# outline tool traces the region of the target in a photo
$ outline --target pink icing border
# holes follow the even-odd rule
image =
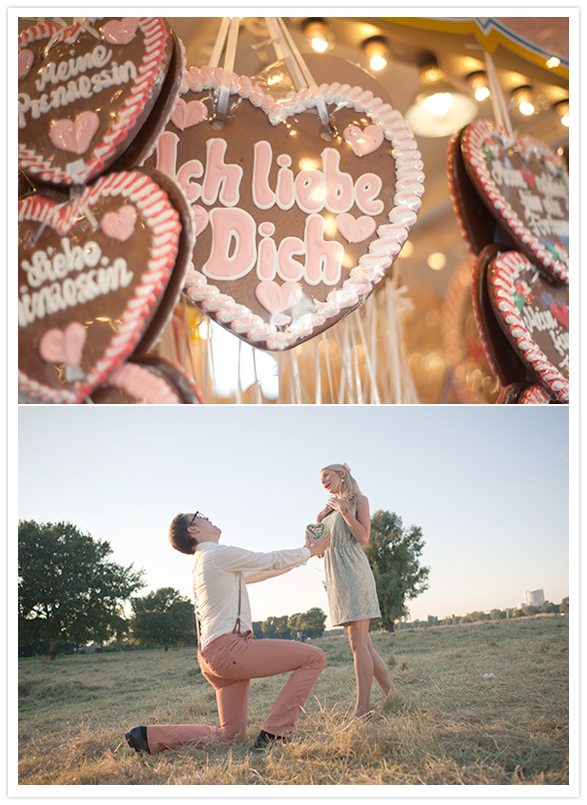
[[[148,367],[130,363],[125,363],[112,372],[104,385],[122,389],[141,401],[145,398],[146,404],[181,404],[179,397],[171,388],[164,378],[154,374]]]
[[[380,126],[386,139],[391,142],[396,174],[394,205],[388,215],[390,223],[379,227],[376,239],[370,242],[368,254],[362,255],[341,288],[331,291],[323,303],[315,302],[316,311],[305,314],[280,333],[275,325],[265,321],[208,282],[201,272],[192,271],[187,274],[184,291],[190,300],[198,303],[205,312],[214,313],[219,321],[229,325],[233,332],[244,335],[250,343],[265,343],[267,349],[277,351],[290,348],[300,341],[311,337],[313,331],[346,308],[355,308],[364,301],[383,278],[399,252],[416,220],[424,187],[423,165],[414,136],[400,113],[368,91],[345,84],[321,84],[318,91],[326,103],[344,105],[368,116],[373,124]],[[291,116],[316,107],[316,100],[308,88],[290,94],[278,102],[253,83],[250,78],[233,74],[230,92],[241,96],[264,111],[272,125],[278,125]],[[198,92],[221,87],[224,70],[205,66],[191,69],[186,74],[186,90]]]
[[[552,150],[538,140],[528,136],[513,138],[506,130],[487,120],[479,120],[466,128],[463,134],[463,144],[466,157],[491,204],[503,219],[519,241],[528,247],[544,267],[548,269],[559,281],[568,283],[568,255],[566,263],[555,260],[539,240],[518,217],[494,183],[487,167],[487,163],[481,149],[484,140],[491,136],[516,145],[522,153],[526,150],[534,150],[543,158],[549,159],[558,165],[560,161]]]
[[[533,339],[519,313],[514,300],[514,282],[521,268],[536,267],[518,252],[508,252],[496,258],[492,264],[489,283],[492,294],[492,298],[517,346],[519,352],[526,362],[540,378],[543,384],[562,402],[569,402],[569,382],[549,360]]]
[[[142,64],[138,66],[138,74],[130,95],[117,115],[111,128],[106,132],[102,144],[94,148],[94,156],[86,164],[86,168],[74,177],[62,170],[52,167],[51,161],[20,143],[18,145],[19,166],[33,174],[43,181],[66,185],[84,184],[91,178],[104,170],[105,161],[115,154],[117,145],[128,136],[129,131],[133,128],[155,89],[155,83],[162,65],[168,39],[170,35],[162,17],[139,17],[139,29],[143,32],[145,41],[145,53]],[[51,37],[54,33],[56,41],[74,42],[82,29],[83,23],[79,22],[68,28],[60,29],[42,23],[19,34],[19,51],[31,42]],[[102,18],[91,17],[83,21],[91,23]]]
[[[147,267],[127,306],[117,333],[112,339],[104,354],[89,373],[85,381],[77,387],[75,393],[65,389],[53,389],[29,377],[19,369],[19,388],[42,400],[57,403],[79,403],[119,365],[123,358],[131,353],[143,330],[145,321],[159,300],[175,264],[181,225],[178,213],[171,204],[165,191],[147,174],[133,171],[109,174],[85,189],[81,195],[65,207],[60,207],[50,200],[37,196],[26,197],[19,202],[18,222],[26,220],[43,222],[64,234],[75,225],[76,217],[85,206],[90,206],[103,197],[123,197],[138,207],[153,233],[153,245]]]

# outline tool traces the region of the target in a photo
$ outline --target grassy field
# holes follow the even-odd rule
[[[374,645],[388,664],[402,703],[385,702],[378,688],[372,692],[373,715],[367,722],[344,721],[354,704],[355,689],[352,660],[346,637],[323,638],[314,642],[326,651],[329,660],[296,725],[295,740],[266,752],[253,751],[252,743],[285,677],[252,681],[247,742],[243,744],[202,749],[186,748],[140,759],[126,744],[123,733],[133,725],[155,723],[218,723],[214,692],[200,675],[194,648],[94,655],[45,661],[40,658],[19,660],[19,785],[468,785],[569,785],[568,740],[568,618],[560,615],[373,634]]]

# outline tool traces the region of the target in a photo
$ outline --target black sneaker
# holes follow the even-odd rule
[[[125,737],[129,746],[139,754],[146,753],[151,755],[147,741],[147,733],[145,725],[130,729],[125,735]]]
[[[262,730],[261,731],[255,740],[254,747],[257,749],[265,749],[275,743],[290,743],[291,738],[283,736],[277,736]]]

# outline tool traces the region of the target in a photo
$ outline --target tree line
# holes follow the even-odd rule
[[[195,645],[195,620],[192,602],[172,587],[164,587],[140,597],[135,594],[146,586],[143,570],[137,570],[131,565],[124,567],[111,560],[112,548],[107,541],[97,540],[70,523],[40,523],[20,520],[18,532],[18,604],[19,652],[26,655],[42,644],[49,659],[55,659],[58,647],[64,645],[83,646],[91,642],[121,645],[129,641],[142,646]],[[365,549],[375,577],[382,616],[376,627],[393,631],[396,623],[408,615],[407,602],[428,588],[429,568],[420,566],[420,558],[424,545],[421,529],[415,526],[404,528],[401,519],[394,513],[379,511],[372,516],[371,537]],[[254,637],[315,638],[324,634],[326,614],[316,606],[305,613],[272,617],[253,623]],[[130,601],[131,617],[124,617],[124,607]]]
[[[569,597],[564,597],[559,605],[546,600],[542,605],[528,605],[506,609],[492,608],[489,612],[481,611],[475,611],[462,615],[450,615],[440,619],[436,616],[429,615],[426,620],[416,619],[412,621],[404,621],[396,625],[396,628],[422,628],[432,626],[442,626],[511,619],[535,616],[541,614],[569,614]]]

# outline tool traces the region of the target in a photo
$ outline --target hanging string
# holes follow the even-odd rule
[[[240,21],[240,17],[233,17],[230,21],[223,73],[223,81],[221,86],[217,108],[218,114],[224,117],[227,112],[233,73],[234,65]]]
[[[349,322],[349,326],[351,343],[351,352],[354,369],[357,404],[363,404],[364,402],[363,390],[361,382],[358,358],[358,352],[355,334],[354,322]]]
[[[213,68],[218,67],[225,43],[231,18],[225,17],[222,19],[220,28],[213,50],[211,57],[209,60],[209,66]]]
[[[255,390],[256,403],[259,404],[263,403],[261,392],[261,386],[259,380],[257,369],[256,354],[256,350],[251,347],[252,356],[253,364],[253,368],[255,380],[254,384]]]
[[[491,99],[494,116],[497,124],[511,134],[512,130],[511,124],[507,107],[499,81],[496,69],[492,57],[488,52],[484,51],[484,56],[490,88]]]
[[[323,332],[321,337],[323,343],[326,367],[330,394],[330,399],[332,403],[334,401],[335,395],[333,384],[331,367],[330,362],[330,355],[329,350],[328,341],[324,332]],[[318,365],[318,371],[320,371],[320,367]]]
[[[321,121],[324,127],[330,129],[330,124],[328,112],[324,99],[319,92],[319,88],[305,62],[282,18],[277,18],[279,24],[284,37],[300,69],[313,97],[314,97]]]
[[[316,337],[314,340],[314,356],[315,378],[315,398],[314,400],[315,404],[322,404],[321,373],[319,347],[320,339]]]
[[[301,382],[298,362],[297,359],[296,350],[294,349],[290,351],[293,379],[293,384],[292,389],[293,397],[292,402],[300,404],[302,401],[302,395]]]
[[[370,394],[371,402],[378,404],[380,403],[377,387],[377,383],[375,371],[363,326],[360,311],[356,311],[355,316],[357,325],[364,351],[365,361],[367,371],[370,381]],[[374,348],[372,353],[374,356]]]
[[[278,18],[272,17],[265,17],[270,36],[275,52],[278,61],[284,61],[289,72],[294,88],[298,90],[305,86],[304,80],[301,72],[291,52],[288,48],[283,46],[283,38],[280,33]]]

